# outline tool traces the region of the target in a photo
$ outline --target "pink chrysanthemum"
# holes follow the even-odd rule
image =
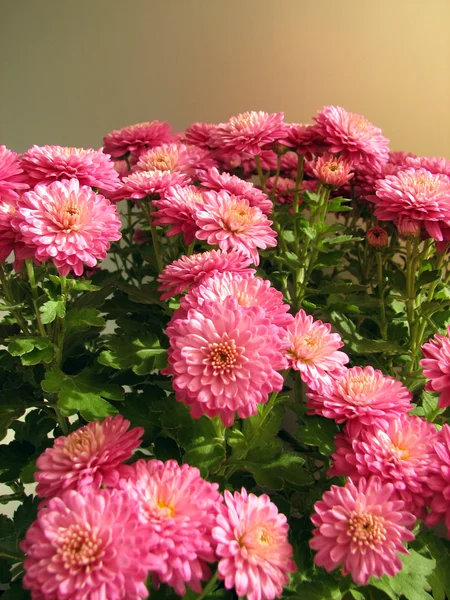
[[[36,464],[39,470],[35,473],[35,479],[38,483],[37,492],[39,496],[45,498],[58,495],[68,489],[78,489],[87,485],[98,488],[101,484],[114,485],[118,478],[116,467],[132,456],[133,450],[139,446],[144,429],[139,427],[128,430],[131,423],[120,415],[114,417],[108,417],[102,422],[94,421],[68,435],[56,438],[52,447],[45,450],[37,460]]]
[[[427,525],[432,526],[442,520],[445,522],[448,537],[450,537],[450,425],[444,424],[441,431],[437,433],[436,440],[434,445],[433,462],[432,472],[429,476],[427,481],[428,485],[431,490],[432,497],[430,503],[430,512],[425,521]]]
[[[421,227],[419,222],[408,218],[409,217],[400,217],[396,223],[399,235],[405,240],[419,238],[421,235]]]
[[[25,574],[22,585],[31,592],[32,600],[136,600],[149,596],[145,584],[149,568],[154,566],[148,550],[151,533],[138,519],[136,503],[123,491],[104,489],[99,490],[85,489],[81,492],[73,490],[67,491],[60,497],[52,498],[45,507],[40,510],[36,521],[32,524],[20,546],[27,555],[24,562]]]
[[[164,292],[160,298],[163,300],[182,293],[191,285],[198,284],[207,276],[215,271],[220,272],[233,272],[254,274],[256,270],[248,268],[252,261],[247,255],[236,249],[232,249],[229,253],[221,250],[214,250],[196,254],[189,256],[183,256],[166,267],[158,278],[158,280],[162,285],[157,289]]]
[[[236,491],[233,495],[228,491],[224,492],[225,504],[221,505],[216,527],[213,530],[213,536],[217,544],[216,552],[219,558],[218,570],[220,579],[224,580],[225,589],[234,589],[239,597],[246,597],[250,600],[271,600],[282,597],[283,586],[289,582],[288,573],[296,572],[296,566],[292,559],[293,550],[288,541],[288,524],[285,515],[279,513],[276,506],[265,493],[258,497],[242,488],[240,493]]]
[[[171,138],[171,126],[166,122],[158,121],[139,123],[125,127],[119,130],[115,130],[108,134],[104,138],[104,152],[116,159],[131,153],[133,157],[137,157],[147,149],[169,142]]]
[[[139,506],[138,514],[140,522],[151,531],[149,536],[150,554],[159,565],[151,571],[155,582],[163,582],[174,588],[177,594],[184,596],[186,592],[186,584],[196,592],[201,593],[201,581],[211,578],[211,571],[206,563],[215,561],[214,546],[211,534],[222,500],[217,483],[209,483],[201,478],[199,470],[186,464],[180,466],[172,459],[165,463],[155,460],[139,460],[130,467],[125,467],[123,471],[125,478],[120,481],[119,485]]]
[[[191,179],[195,179],[197,175],[216,165],[216,161],[211,157],[210,152],[195,146],[187,146],[181,143],[172,143],[163,145],[150,149],[141,155],[134,169],[136,172],[143,171],[158,171],[183,173],[187,177]]]
[[[285,142],[288,145],[299,154],[308,156],[308,157],[327,150],[329,146],[317,125],[290,123]]]
[[[214,125],[209,123],[203,122],[194,122],[187,128],[184,134],[184,138],[187,143],[205,149],[209,149],[210,145],[210,134],[212,129]]]
[[[171,236],[183,234],[185,244],[188,245],[195,240],[195,235],[198,229],[196,222],[196,216],[200,208],[203,204],[203,195],[201,189],[195,186],[174,186],[169,188],[165,191],[163,199],[153,201],[153,205],[158,209],[152,213],[153,225],[170,226],[167,235]]]
[[[386,230],[378,226],[376,226],[369,229],[366,234],[366,239],[370,246],[378,249],[386,247],[388,243],[388,234]]]
[[[287,327],[293,320],[293,316],[288,312],[290,307],[283,302],[283,294],[271,286],[270,281],[259,278],[247,273],[225,272],[217,272],[204,278],[201,284],[196,286],[185,296],[181,300],[180,309],[174,313],[173,318],[186,318],[190,308],[196,308],[200,309],[204,302],[214,301],[222,302],[229,296],[235,297],[239,305],[244,307],[257,306],[263,309],[267,318],[278,327]]]
[[[442,157],[420,157],[409,154],[405,155],[404,164],[405,164],[404,168],[411,167],[418,169],[422,168],[436,175],[444,175],[450,178],[450,161]]]
[[[252,155],[256,155],[260,153],[262,149],[276,141],[283,141],[287,134],[288,126],[284,121],[284,113],[275,113],[271,114],[261,111],[252,111],[239,114],[230,118],[228,122],[216,125],[211,131],[211,146],[218,147],[226,151],[246,152]]]
[[[172,186],[187,184],[187,177],[182,173],[166,171],[144,171],[142,172],[136,172],[122,179],[121,186],[115,193],[113,199],[115,201],[126,199],[141,199],[148,196],[163,196],[167,189]]]
[[[276,202],[283,204],[285,203],[292,204],[294,195],[297,187],[296,181],[292,179],[286,177],[282,177],[270,176],[266,181],[266,189],[268,194],[272,196],[274,186],[276,180],[276,185],[275,198]]]
[[[97,188],[103,192],[112,192],[119,186],[119,175],[109,156],[100,151],[89,149],[55,146],[46,146],[40,147],[35,145],[26,152],[21,159],[21,164],[28,177],[28,182],[32,188],[37,184],[50,184],[56,181],[74,178],[78,179],[79,184]]]
[[[378,578],[385,574],[393,576],[402,569],[402,563],[397,553],[408,553],[403,544],[414,539],[413,533],[409,530],[415,522],[414,515],[406,511],[402,501],[393,499],[394,487],[391,483],[383,484],[377,476],[367,481],[362,477],[356,486],[350,479],[344,487],[332,486],[314,506],[315,514],[310,518],[316,527],[309,546],[318,553],[314,557],[315,563],[330,572],[342,564],[342,576],[350,574],[354,582],[365,586],[371,576]]]
[[[355,484],[361,476],[367,478],[376,475],[384,482],[392,482],[398,498],[405,502],[405,507],[419,518],[423,517],[426,496],[430,496],[427,482],[430,475],[433,456],[433,447],[436,440],[437,431],[433,424],[416,416],[405,415],[400,418],[391,420],[385,427],[362,427],[356,437],[353,430],[336,436],[336,451],[333,455],[333,465],[329,472],[334,475],[351,476]]]
[[[389,155],[389,141],[383,136],[381,131],[361,115],[349,112],[338,106],[327,106],[320,110],[315,118],[318,131],[330,146],[329,151],[333,153],[342,153],[343,158],[347,159],[354,163],[364,163],[378,169],[381,164],[387,162]]]
[[[10,199],[6,199],[0,198],[0,264],[4,262],[14,248],[17,234],[13,228],[11,222],[16,210],[17,201]]]
[[[345,353],[338,350],[344,345],[338,333],[331,333],[331,324],[325,324],[320,320],[314,321],[313,317],[300,310],[295,317],[294,321],[287,329],[287,339],[289,346],[287,353],[288,362],[293,369],[298,371],[302,380],[312,389],[321,392],[329,387],[334,378],[338,377],[343,373],[344,365],[350,360]]]
[[[336,188],[342,187],[344,185],[355,175],[352,172],[353,166],[351,161],[340,156],[336,156],[328,153],[325,153],[316,159],[312,167],[312,171],[315,177],[323,184]]]
[[[447,336],[436,334],[427,343],[422,346],[422,350],[424,357],[419,363],[423,368],[423,375],[429,380],[426,385],[426,389],[430,391],[439,393],[439,401],[438,399],[439,408],[444,408],[450,405],[450,326],[447,327]]]
[[[244,198],[248,200],[250,206],[258,207],[263,213],[270,214],[273,209],[272,203],[266,194],[254,186],[251,182],[245,181],[236,176],[225,173],[219,173],[218,168],[212,168],[199,177],[201,184],[205,187],[217,192],[224,191],[239,198]]]
[[[331,386],[323,393],[309,392],[307,407],[310,412],[333,419],[338,423],[343,423],[348,420],[357,419],[361,425],[368,426],[375,424],[382,426],[392,419],[403,415],[413,408],[410,402],[412,397],[408,389],[402,385],[400,381],[385,375],[380,370],[374,370],[371,366],[361,367],[357,366],[346,370],[345,374],[331,382]]]
[[[257,413],[257,405],[266,402],[271,392],[282,390],[283,378],[277,371],[286,367],[278,327],[272,325],[260,307],[240,307],[235,297],[228,297],[222,302],[205,302],[199,310],[190,309],[187,319],[175,319],[166,330],[170,342],[169,357],[170,366],[162,372],[173,376],[172,384],[176,394],[176,399],[190,406],[192,417],[197,418],[205,414],[211,417],[219,416],[225,426],[232,426],[236,411],[239,417],[246,418]]]
[[[20,164],[19,155],[11,150],[7,149],[5,145],[0,145],[0,198],[3,200],[13,200],[17,199],[22,190],[28,189],[28,185],[25,181],[26,177],[24,175]]]
[[[444,239],[440,223],[448,225],[450,221],[450,179],[443,175],[435,175],[424,169],[408,168],[393,175],[387,176],[383,179],[376,182],[376,196],[372,199],[375,204],[375,215],[378,219],[397,222],[401,218],[405,217],[422,223],[429,235],[439,242]]]
[[[19,200],[15,216],[12,221],[13,227],[20,232],[21,240],[28,246],[32,248],[37,261],[53,260],[60,273],[65,276],[72,271],[77,275],[81,275],[85,265],[92,267],[96,266],[98,261],[104,259],[111,242],[121,238],[120,229],[121,223],[115,207],[111,202],[102,196],[94,193],[90,187],[80,185],[77,178],[53,183],[48,186],[37,185],[33,191],[26,192]]]
[[[259,208],[250,206],[248,200],[233,196],[224,191],[220,192],[209,191],[204,193],[204,204],[197,213],[196,220],[199,229],[196,233],[196,237],[201,240],[206,240],[208,244],[213,245],[217,244],[223,250],[238,249],[252,258],[254,265],[259,265],[259,257],[258,248],[264,249],[277,246],[276,233],[271,227],[272,223]]]

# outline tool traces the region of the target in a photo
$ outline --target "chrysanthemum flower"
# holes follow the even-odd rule
[[[400,217],[396,223],[399,235],[405,240],[419,238],[421,234],[421,229],[420,222],[411,219],[407,217]]]
[[[450,177],[450,160],[442,157],[420,157],[409,154],[405,156],[404,163],[406,167],[412,167],[416,169],[425,169],[430,172],[437,175],[441,174]]]
[[[346,184],[355,175],[352,173],[353,165],[351,161],[341,156],[337,156],[327,153],[325,153],[317,158],[312,166],[312,171],[314,175],[320,182],[333,188],[339,188]]]
[[[141,172],[136,172],[122,179],[120,188],[114,193],[113,200],[117,201],[125,199],[141,199],[148,196],[163,196],[167,189],[172,186],[187,184],[186,176],[182,173],[166,171],[143,171]]]
[[[196,215],[203,202],[203,195],[201,189],[196,186],[174,186],[169,188],[165,191],[163,199],[152,201],[157,210],[152,213],[153,225],[170,226],[167,235],[171,236],[183,234],[185,244],[188,245],[195,240],[195,235],[198,229],[196,222]]]
[[[434,449],[432,472],[429,476],[427,482],[432,494],[430,505],[431,511],[425,520],[427,525],[432,526],[443,520],[447,529],[447,534],[450,538],[450,425],[444,424],[441,431],[437,433]]]
[[[195,146],[187,146],[181,143],[162,144],[163,145],[150,149],[141,155],[134,169],[135,172],[144,171],[163,171],[183,173],[187,178],[195,179],[198,174],[203,172],[209,168],[214,167],[217,163],[211,156],[209,151]]]
[[[282,597],[283,586],[289,582],[288,573],[296,572],[296,566],[292,559],[293,551],[288,541],[288,526],[286,516],[279,513],[276,506],[265,493],[258,497],[242,488],[241,492],[236,491],[233,495],[228,491],[224,492],[225,504],[221,505],[216,527],[213,530],[213,536],[217,544],[216,552],[219,558],[218,572],[227,589],[234,589],[239,597],[246,597],[250,600],[271,600]]]
[[[409,168],[376,182],[376,195],[373,199],[375,206],[375,215],[378,219],[397,222],[401,218],[405,217],[422,223],[429,235],[436,240],[441,242],[444,238],[441,228],[441,222],[448,225],[450,221],[450,179],[443,175],[435,175],[424,169],[417,169]]]
[[[24,562],[25,574],[22,585],[31,592],[32,600],[98,600],[102,598],[110,600],[138,600],[149,596],[145,584],[149,568],[156,565],[148,550],[151,532],[138,520],[138,506],[126,493],[115,489],[85,489],[81,492],[73,490],[65,491],[62,496],[53,498],[39,511],[37,520],[31,525],[20,547],[27,555]]]
[[[289,126],[286,138],[284,142],[293,148],[298,154],[305,155],[309,157],[324,151],[328,150],[329,146],[317,125],[291,123]]]
[[[119,186],[119,175],[109,156],[100,151],[89,149],[55,146],[35,146],[25,152],[21,159],[21,165],[26,173],[31,188],[38,184],[48,184],[66,179],[77,178],[80,184],[97,188],[103,192],[112,192]]]
[[[15,216],[12,221],[13,227],[20,232],[21,239],[28,246],[32,248],[37,261],[53,260],[61,275],[66,275],[72,271],[77,275],[81,275],[85,266],[96,267],[98,260],[104,260],[111,241],[119,240],[121,223],[115,207],[111,202],[102,196],[94,193],[90,187],[80,185],[77,178],[53,183],[48,186],[37,185],[33,191],[26,192],[18,202]]]
[[[385,375],[380,370],[374,370],[371,366],[361,367],[356,366],[347,370],[342,376],[332,381],[330,387],[323,393],[308,392],[309,399],[307,406],[309,411],[335,420],[339,424],[351,419],[357,419],[361,425],[369,426],[376,423],[381,426],[393,418],[399,417],[408,412],[413,408],[410,402],[412,396],[408,389],[402,385],[400,381]]]
[[[236,411],[239,417],[246,418],[257,413],[257,405],[266,402],[270,392],[282,390],[283,378],[277,371],[286,367],[279,330],[265,315],[264,310],[257,307],[241,308],[236,298],[228,297],[222,302],[205,302],[200,309],[190,309],[187,319],[175,319],[166,330],[170,342],[169,357],[169,367],[162,372],[173,376],[172,384],[176,394],[176,399],[190,406],[192,417],[197,418],[205,414],[211,417],[219,416],[225,426],[232,426]]]
[[[186,594],[186,584],[197,593],[201,593],[201,581],[211,578],[211,572],[207,564],[215,561],[214,546],[211,534],[222,500],[217,483],[209,483],[201,478],[199,470],[186,464],[179,466],[175,460],[170,460],[165,463],[155,460],[140,460],[123,470],[125,477],[118,485],[139,505],[138,514],[140,522],[151,531],[149,536],[150,554],[159,565],[151,571],[155,582],[163,582],[174,588],[175,592],[181,596]]]
[[[17,199],[22,190],[28,189],[28,185],[25,180],[26,179],[21,168],[18,154],[8,149],[4,145],[0,145],[0,198],[3,200],[13,200]]]
[[[273,209],[272,203],[266,194],[257,188],[250,182],[242,180],[238,177],[225,172],[219,173],[218,168],[211,168],[199,177],[201,184],[205,187],[218,192],[225,191],[234,196],[247,199],[250,206],[258,207],[263,213],[270,214]]]
[[[184,134],[184,138],[186,143],[200,147],[200,148],[209,149],[210,145],[210,133],[214,125],[209,123],[203,122],[194,122],[187,128]]]
[[[185,296],[181,300],[180,309],[174,313],[173,318],[186,318],[190,308],[200,308],[206,302],[213,301],[222,302],[229,296],[235,297],[239,305],[244,307],[257,306],[263,309],[267,318],[278,327],[285,327],[293,321],[293,316],[288,312],[290,307],[283,302],[283,294],[271,286],[270,281],[262,279],[247,273],[225,272],[217,272],[204,278],[201,284],[196,286]]]
[[[14,248],[17,233],[13,228],[11,222],[16,210],[17,201],[10,199],[4,199],[0,198],[0,264],[4,262]]]
[[[315,512],[311,519],[316,528],[313,532],[313,538],[310,542],[310,547],[317,552],[314,558],[315,563],[330,572],[342,564],[342,576],[350,574],[354,582],[365,586],[371,576],[378,578],[386,574],[392,577],[403,568],[398,553],[409,553],[403,544],[414,539],[413,533],[409,530],[415,522],[414,515],[406,511],[402,501],[393,499],[394,487],[391,483],[382,484],[378,477],[372,477],[368,482],[363,477],[356,486],[350,479],[344,487],[332,486],[314,506]]]
[[[450,325],[447,328],[447,336],[436,334],[427,343],[422,346],[422,350],[424,357],[419,363],[423,368],[423,374],[428,380],[425,389],[430,391],[439,393],[439,398],[438,402],[439,408],[444,408],[450,405]]]
[[[160,298],[163,300],[182,293],[191,285],[198,284],[207,276],[213,272],[232,272],[254,274],[256,270],[248,268],[252,261],[250,257],[238,250],[234,249],[228,252],[220,250],[215,250],[194,254],[190,256],[183,256],[166,267],[157,279],[162,285],[157,289],[164,292]]]
[[[119,130],[115,130],[108,134],[104,138],[104,152],[110,155],[114,158],[120,158],[130,153],[137,158],[144,150],[169,142],[171,138],[171,127],[167,122],[159,121],[139,123],[125,127]]]
[[[398,498],[405,502],[405,507],[419,518],[423,517],[426,497],[430,495],[427,481],[430,475],[433,458],[433,446],[436,441],[437,431],[433,424],[416,416],[403,415],[403,417],[392,420],[383,427],[362,427],[356,436],[349,436],[348,432],[335,438],[336,451],[333,455],[333,464],[329,474],[351,476],[355,484],[362,477],[368,478],[377,474],[383,482],[392,482]]]
[[[140,444],[144,429],[139,427],[128,430],[131,423],[120,415],[108,417],[102,422],[94,421],[68,435],[56,438],[52,447],[46,449],[36,461],[38,469],[35,475],[35,479],[38,483],[37,492],[39,496],[45,498],[58,495],[68,489],[78,489],[87,485],[98,488],[102,483],[113,485],[118,478],[116,467],[123,462],[131,457],[133,452]]]
[[[389,141],[382,135],[382,131],[361,115],[349,112],[338,106],[327,106],[320,110],[315,118],[318,131],[329,145],[329,151],[333,153],[342,153],[343,157],[354,163],[364,163],[376,168],[389,159]]]
[[[212,191],[204,193],[204,204],[197,213],[196,220],[199,229],[196,233],[196,237],[201,240],[206,240],[208,244],[213,245],[217,244],[223,250],[238,249],[252,258],[254,265],[259,265],[259,257],[258,248],[264,249],[276,246],[276,233],[271,227],[272,223],[259,208],[250,206],[248,200],[233,196],[224,191],[218,193]]]
[[[366,239],[370,246],[377,248],[383,248],[387,246],[388,242],[388,234],[386,230],[378,226],[376,226],[369,229],[366,234]]]
[[[287,134],[288,126],[284,121],[284,113],[275,113],[271,114],[261,111],[252,111],[239,114],[230,118],[228,122],[216,125],[211,131],[211,146],[218,147],[226,151],[246,152],[252,155],[257,155],[264,148],[276,141],[283,141]]]
[[[284,177],[278,177],[278,179],[274,176],[270,176],[266,181],[266,189],[268,194],[272,195],[274,186],[276,181],[275,199],[278,203],[285,204],[292,204],[294,195],[297,187],[296,181],[290,178]]]
[[[322,391],[329,387],[334,378],[342,374],[345,365],[349,359],[345,353],[338,350],[344,345],[338,333],[331,333],[331,325],[318,320],[314,321],[313,317],[301,310],[296,314],[294,322],[287,329],[287,339],[289,346],[287,353],[288,362],[293,369],[298,371],[302,380],[313,390]]]

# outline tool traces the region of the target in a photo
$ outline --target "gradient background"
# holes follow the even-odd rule
[[[381,128],[391,142],[391,149],[450,158],[450,0],[270,0],[0,0],[0,143],[20,152],[35,144],[52,144],[99,147],[106,132],[143,120],[166,119],[179,131],[195,120],[218,122],[245,110],[284,111],[288,121],[309,122],[318,109],[327,104],[339,104],[351,111],[361,113]]]

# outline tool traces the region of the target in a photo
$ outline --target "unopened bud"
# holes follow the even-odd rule
[[[280,156],[285,154],[289,151],[293,149],[292,148],[283,144],[279,142],[274,142],[272,148],[273,152]]]
[[[369,229],[366,234],[366,237],[368,244],[376,248],[383,248],[387,246],[388,240],[388,235],[386,231],[382,227],[376,226]]]
[[[404,217],[399,219],[397,226],[399,234],[403,239],[414,239],[419,237],[421,231],[420,222]]]

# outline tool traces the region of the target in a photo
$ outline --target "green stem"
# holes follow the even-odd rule
[[[1,281],[3,295],[10,306],[14,306],[16,302],[14,298],[9,284],[8,277],[2,265],[0,265],[0,283]],[[18,324],[22,330],[26,335],[30,334],[26,321],[22,315],[20,310],[12,308],[10,310],[12,315],[14,316]]]
[[[261,186],[262,190],[262,191],[266,193],[266,177],[264,176],[259,155],[255,155],[255,158],[254,156],[257,171]]]
[[[417,252],[420,239],[406,240],[406,271],[407,297],[406,304],[410,338],[410,358],[409,373],[414,372],[417,354],[417,330],[418,320],[416,317],[416,278]]]
[[[161,273],[163,270],[163,263],[160,252],[159,238],[157,230],[153,223],[151,215],[152,209],[152,201],[148,198],[140,201],[139,203],[142,211],[149,222],[152,240],[154,250],[158,273]]]
[[[272,220],[273,226],[277,234],[278,238],[278,242],[281,248],[285,252],[289,251],[288,250],[286,243],[282,235],[281,228],[276,218],[275,210],[274,209],[272,215]],[[264,174],[262,169],[259,155],[254,156],[258,175],[263,192],[267,193],[266,182],[266,177]],[[278,180],[281,168],[281,156],[277,156],[277,169],[275,177],[275,182],[270,197],[273,203],[274,196],[276,192],[276,187]]]
[[[381,335],[383,340],[387,340],[387,325],[385,308],[384,297],[384,285],[383,272],[382,255],[381,251],[377,250],[376,253],[377,268],[378,282],[379,304],[380,309],[381,331]]]
[[[218,580],[218,570],[216,570],[216,571],[199,596],[198,596],[196,600],[203,600],[215,587]]]
[[[28,258],[25,261],[27,273],[30,283],[32,294],[32,301],[35,314],[39,331],[42,337],[47,337],[46,332],[41,320],[41,317],[37,302],[38,300],[38,290],[35,278],[33,261]]]
[[[191,256],[194,250],[196,241],[195,239],[187,248],[186,252],[186,256]]]

